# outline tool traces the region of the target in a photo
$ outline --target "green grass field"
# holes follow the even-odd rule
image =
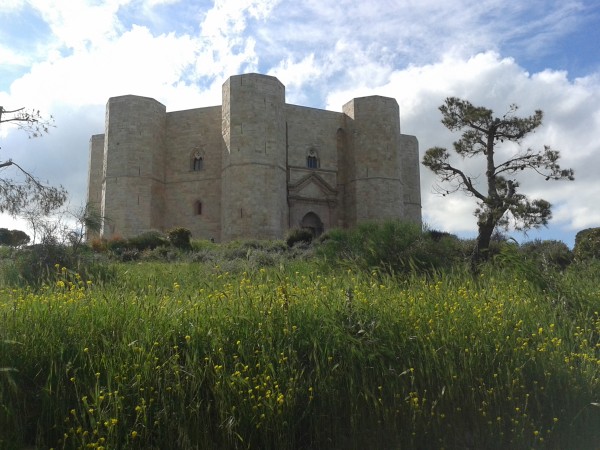
[[[465,273],[394,276],[324,266],[323,262],[291,262],[272,268],[231,272],[211,263],[118,263],[116,279],[105,283],[85,282],[66,269],[56,266],[56,277],[40,289],[0,287],[0,449],[7,449],[331,449],[600,449],[600,274],[597,265],[572,265],[565,274],[554,276],[551,289],[523,277],[518,270],[487,270],[476,279]]]

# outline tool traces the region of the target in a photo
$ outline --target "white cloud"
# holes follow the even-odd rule
[[[228,76],[254,70],[275,75],[286,85],[289,102],[338,110],[351,98],[375,94],[395,97],[400,104],[402,132],[418,136],[422,151],[433,145],[449,146],[456,137],[442,127],[438,107],[448,95],[460,96],[502,114],[512,102],[520,105],[522,114],[531,114],[536,107],[545,111],[544,127],[524,143],[537,146],[546,143],[563,151],[562,165],[576,169],[575,183],[545,183],[535,178],[523,180],[523,187],[555,203],[553,227],[571,230],[600,225],[600,213],[593,208],[600,193],[596,172],[600,164],[600,73],[574,79],[550,61],[545,71],[525,70],[521,59],[536,60],[566,42],[564,38],[585,24],[591,8],[584,0],[511,2],[500,0],[409,1],[401,0],[341,0],[337,2],[276,0],[217,0],[208,4],[203,0],[32,0],[26,1],[5,0],[0,3],[0,24],[31,10],[48,26],[26,50],[13,46],[9,35],[0,45],[0,61],[15,74],[0,94],[0,105],[31,106],[55,113],[57,128],[42,140],[30,141],[15,132],[2,139],[2,157],[13,155],[37,171],[41,178],[65,183],[76,205],[84,200],[87,172],[87,148],[89,136],[103,131],[104,105],[109,97],[128,93],[154,97],[172,110],[221,104],[221,86]],[[466,232],[474,230],[473,201],[457,194],[442,199],[430,194],[434,178],[421,168],[424,216],[431,226],[453,232]]]
[[[87,0],[29,0],[29,4],[35,8],[49,26],[56,40],[55,44],[58,48],[62,46],[76,50],[81,50],[88,46],[115,36],[120,27],[116,14],[120,6],[129,2],[131,0],[113,0],[100,3]]]
[[[5,13],[14,13],[14,12],[19,10],[25,6],[25,0],[3,0],[0,4],[0,14]]]
[[[460,96],[477,105],[486,106],[499,115],[507,111],[510,104],[515,103],[520,106],[519,115],[528,115],[541,108],[545,113],[544,125],[523,142],[524,146],[541,149],[545,143],[561,151],[561,166],[575,168],[576,182],[547,182],[541,177],[528,174],[521,181],[524,193],[544,198],[555,205],[554,226],[570,230],[600,225],[600,211],[593,210],[600,193],[596,172],[600,164],[600,136],[597,132],[600,127],[600,83],[597,76],[569,81],[565,72],[548,70],[531,76],[512,59],[499,57],[496,53],[487,52],[464,60],[449,57],[438,63],[395,71],[387,84],[377,87],[359,86],[331,92],[327,101],[328,107],[334,109],[354,97],[379,93],[397,98],[401,108],[401,123],[403,132],[419,137],[421,154],[431,146],[443,146],[450,149],[460,134],[451,134],[440,123],[441,115],[437,109],[446,96]],[[436,182],[433,174],[423,167],[421,171],[424,219],[432,226],[453,232],[475,231],[475,219],[472,215],[475,205],[475,200],[458,193],[443,198],[432,193]],[[482,173],[482,168],[477,166],[475,161],[461,161],[456,159],[455,164],[461,164],[474,174]]]

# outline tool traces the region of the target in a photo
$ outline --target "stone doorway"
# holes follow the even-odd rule
[[[308,212],[303,218],[300,223],[301,228],[310,230],[314,237],[318,237],[323,233],[324,229],[323,224],[318,215],[313,212]]]

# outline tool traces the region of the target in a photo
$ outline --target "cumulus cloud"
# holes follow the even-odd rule
[[[400,104],[402,132],[418,136],[422,152],[434,145],[449,146],[457,137],[441,126],[438,107],[448,95],[459,96],[503,114],[512,102],[521,106],[519,114],[530,114],[538,108],[545,112],[544,126],[522,144],[537,147],[548,144],[562,151],[562,166],[575,168],[576,182],[550,183],[531,176],[521,180],[526,192],[543,197],[555,205],[551,232],[572,238],[574,230],[600,225],[600,213],[594,206],[600,193],[595,170],[599,165],[600,71],[587,69],[584,76],[576,78],[544,56],[560,53],[567,59],[569,37],[576,33],[590,34],[600,11],[586,0],[507,2],[500,0],[457,0],[453,2],[389,0],[341,1],[242,0],[238,1],[172,0],[7,0],[0,2],[0,60],[6,69],[0,78],[0,104],[8,106],[32,106],[54,114],[57,127],[45,138],[31,141],[2,127],[2,160],[11,156],[51,183],[66,185],[76,206],[85,202],[89,135],[103,132],[104,106],[109,96],[137,94],[156,98],[172,110],[221,104],[221,84],[232,74],[255,71],[276,76],[285,84],[289,102],[340,111],[343,104],[355,97],[375,94],[395,97]],[[442,198],[432,194],[433,176],[423,167],[421,171],[424,219],[433,227],[457,233],[471,234],[475,227],[473,200],[458,195]],[[20,34],[12,20],[31,21],[36,33]],[[579,59],[594,60],[593,54]],[[476,173],[478,166],[467,166]]]
[[[520,180],[524,193],[545,199],[556,205],[552,226],[571,231],[600,224],[600,210],[594,207],[600,188],[594,173],[600,165],[600,137],[596,132],[599,128],[600,79],[595,76],[570,81],[564,71],[546,71],[531,75],[510,58],[502,58],[494,52],[486,52],[467,59],[447,58],[438,63],[395,71],[387,84],[376,87],[363,86],[358,88],[334,91],[327,97],[328,108],[335,109],[352,97],[377,94],[394,97],[399,101],[401,113],[401,126],[404,133],[415,135],[419,138],[421,153],[432,146],[441,146],[451,149],[459,134],[452,134],[440,124],[441,115],[438,108],[447,96],[457,96],[493,110],[498,115],[504,114],[513,103],[520,106],[518,115],[530,115],[538,108],[545,112],[544,124],[536,132],[523,141],[522,146],[541,149],[545,143],[561,151],[561,166],[575,169],[576,182],[552,182],[530,173],[524,174]],[[475,220],[472,214],[475,207],[475,200],[457,193],[450,198],[436,195],[434,187],[436,183],[434,175],[423,167],[421,173],[424,218],[432,227],[458,233],[466,233],[475,231]],[[458,157],[452,162],[466,168],[472,175],[483,174],[483,167],[473,160],[461,161]],[[499,150],[499,157],[510,155],[514,148]]]

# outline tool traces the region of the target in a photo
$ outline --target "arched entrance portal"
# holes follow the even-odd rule
[[[323,224],[318,215],[313,212],[308,212],[303,218],[300,223],[300,228],[307,229],[311,231],[314,237],[318,237],[323,233],[324,229]]]

